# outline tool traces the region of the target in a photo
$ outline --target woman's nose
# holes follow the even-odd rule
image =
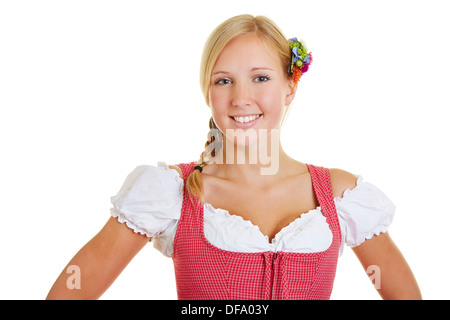
[[[236,107],[241,107],[239,108],[250,106],[252,101],[251,92],[249,87],[248,84],[243,83],[241,82],[242,83],[237,83],[234,85],[232,105]]]

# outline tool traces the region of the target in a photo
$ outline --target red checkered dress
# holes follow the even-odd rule
[[[315,193],[323,214],[326,218],[333,235],[332,244],[327,250],[315,253],[271,252],[245,253],[228,251],[215,247],[204,236],[203,205],[193,204],[186,192],[185,188],[182,210],[174,241],[173,259],[176,279],[178,298],[191,300],[198,299],[230,300],[247,299],[329,299],[334,281],[341,238],[339,223],[332,193],[328,169],[311,165],[308,165]],[[182,171],[185,180],[194,169],[195,163],[178,164]]]

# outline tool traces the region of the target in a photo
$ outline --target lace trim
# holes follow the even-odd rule
[[[150,238],[151,238],[155,237],[149,233],[143,228],[138,226],[127,218],[118,210],[114,208],[111,208],[111,214],[114,218],[118,218],[119,223],[124,223],[126,224],[128,228],[133,229],[134,233],[138,233],[144,235],[145,235]]]
[[[266,239],[268,244],[276,244],[279,240],[282,237],[293,229],[296,228],[300,230],[306,228],[308,224],[317,214],[321,215],[320,206],[298,215],[301,215],[292,221],[278,232],[270,242],[269,237],[263,234],[258,226],[254,224],[249,220],[244,219],[242,216],[232,214],[228,211],[223,209],[218,208],[214,208],[210,203],[204,203],[204,209],[206,209],[213,214],[221,214],[232,221],[237,224],[242,224],[251,229],[253,229]]]

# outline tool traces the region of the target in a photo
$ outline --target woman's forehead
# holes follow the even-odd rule
[[[213,69],[212,75],[218,72],[231,72],[227,69],[237,69],[244,68],[245,70],[262,69],[274,69],[279,67],[279,58],[275,55],[277,54],[261,41],[256,34],[248,34],[239,36],[231,40],[224,48],[220,54]]]

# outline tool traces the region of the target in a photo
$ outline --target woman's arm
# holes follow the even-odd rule
[[[364,268],[374,283],[378,292],[383,299],[421,299],[421,294],[418,285],[412,272],[406,261],[400,251],[390,237],[388,233],[384,233],[369,240],[365,240],[361,245],[352,248]],[[337,169],[330,169],[330,178],[334,197],[342,197],[345,189],[353,189],[356,185],[356,176],[343,170]]]
[[[367,240],[357,247],[352,249],[366,271],[371,270],[368,274],[375,282],[377,291],[383,299],[389,300],[398,299],[405,300],[422,299],[419,287],[409,266],[400,251],[390,237],[388,233],[384,233]]]
[[[98,299],[109,287],[133,258],[148,242],[149,238],[144,235],[138,234],[129,228],[124,224],[118,222],[116,218],[111,217],[99,233],[92,239],[78,252],[64,269],[52,287],[46,299]]]

